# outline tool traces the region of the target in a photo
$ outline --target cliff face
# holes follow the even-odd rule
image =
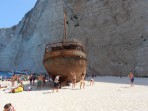
[[[0,70],[4,71],[20,69],[27,69],[33,72],[45,72],[45,70],[42,62],[45,48],[45,44],[61,40],[63,36],[63,10],[67,10],[67,18],[68,38],[75,38],[81,40],[85,44],[88,57],[88,71],[95,72],[99,75],[127,75],[130,71],[134,71],[138,76],[148,76],[148,56],[148,13],[147,8],[148,4],[148,0],[38,0],[34,8],[25,15],[21,22],[17,25],[11,28],[7,29],[0,29],[0,66]]]

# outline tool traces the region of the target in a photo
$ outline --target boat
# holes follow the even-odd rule
[[[54,80],[55,77],[59,74],[61,75],[59,80],[61,84],[62,85],[66,85],[66,84],[71,82],[72,79],[71,74],[71,73],[75,73],[76,75],[76,82],[78,82],[82,79],[81,78],[82,73],[85,77],[86,71],[87,61],[86,54],[84,49],[84,45],[78,40],[73,40],[75,39],[69,40],[67,38],[66,21],[66,12],[64,12],[64,33],[63,40],[59,42],[49,43],[51,44],[46,44],[44,57],[43,62],[43,64],[45,68],[48,73],[52,78]]]

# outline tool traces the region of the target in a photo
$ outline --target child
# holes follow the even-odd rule
[[[31,91],[33,89],[31,88],[33,87],[29,86],[27,91]]]
[[[89,83],[90,81],[90,86],[93,86],[94,84],[94,79],[92,79],[94,78],[90,79]]]

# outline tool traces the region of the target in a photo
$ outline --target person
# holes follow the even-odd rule
[[[24,88],[23,90],[23,82],[21,80],[20,83],[16,88],[12,88],[10,92],[10,93],[14,93],[23,92]]]
[[[16,76],[15,74],[11,77],[11,81],[13,87],[15,84]]]
[[[94,79],[92,77],[89,82],[90,82],[90,86],[93,86],[94,84]]]
[[[58,92],[59,86],[59,79],[61,75],[60,74],[56,76],[54,82],[53,93],[56,88],[56,92]]]
[[[81,89],[83,85],[83,90],[85,86],[85,77],[83,73],[82,72],[80,83],[80,89]]]
[[[20,75],[19,75],[15,77],[17,78],[17,84],[21,83],[20,82]]]
[[[46,82],[46,73],[43,77],[43,81],[42,79],[43,83],[43,88],[45,86]]]
[[[25,73],[24,77],[24,81],[27,81],[27,75]]]
[[[7,88],[7,86],[4,86],[0,85],[0,89],[3,88]]]
[[[9,104],[7,104],[4,106],[4,110],[2,111],[11,111],[11,108]]]
[[[72,77],[72,89],[75,88],[76,82],[76,74],[75,73],[71,73]]]
[[[31,86],[32,84],[32,73],[29,77],[30,83]]]
[[[42,77],[43,79],[42,75],[40,75],[38,76],[37,85],[37,89],[41,89],[42,83]]]
[[[32,77],[33,83],[33,87],[34,85],[34,84],[36,77],[34,73]]]
[[[27,90],[27,91],[31,91],[32,89],[32,87],[30,85]]]
[[[12,105],[10,104],[12,103],[9,103],[4,106],[4,110],[2,111],[16,111]]]
[[[130,79],[131,83],[131,87],[134,86],[134,76],[132,72],[131,71],[129,75],[128,75]]]

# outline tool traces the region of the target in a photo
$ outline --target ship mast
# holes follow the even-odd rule
[[[67,34],[66,23],[66,11],[64,11],[64,32],[63,43],[65,43],[67,38]]]

